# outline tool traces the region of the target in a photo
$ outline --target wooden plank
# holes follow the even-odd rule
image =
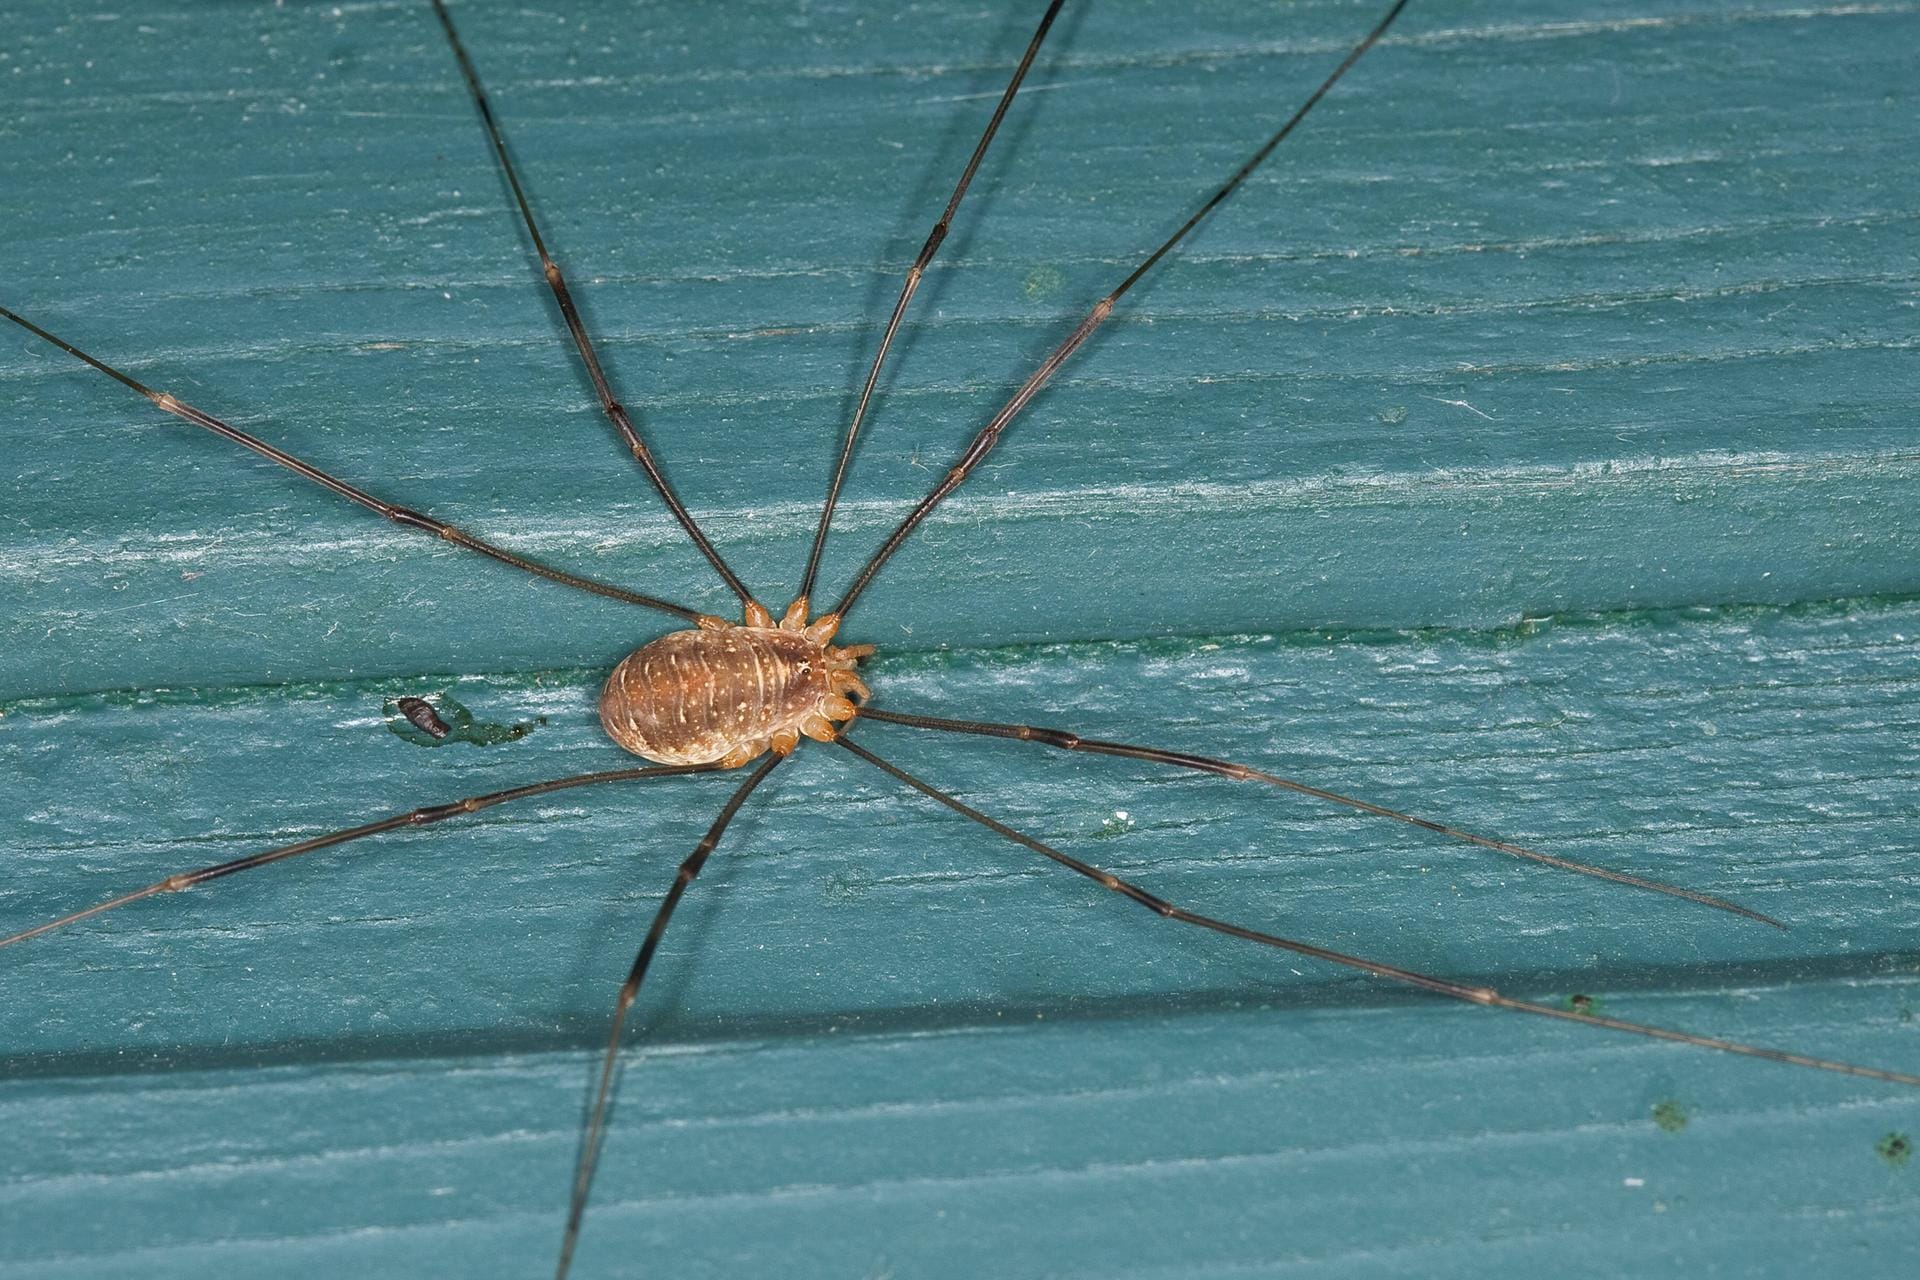
[[[674,1258],[676,1275],[763,1274],[788,1255],[808,1274],[982,1275],[981,1234],[1018,1246],[1007,1275],[1206,1273],[1324,1258],[1354,1269],[1517,1270],[1575,1239],[1601,1270],[1728,1256],[1752,1271],[1826,1255],[1909,1260],[1913,1176],[1874,1154],[1876,1141],[1920,1128],[1920,1098],[1881,1086],[1449,1008],[1174,928],[1019,854],[820,750],[798,761],[746,815],[679,922],[644,1012],[655,1029],[631,1064],[585,1266],[620,1275],[631,1257]],[[1550,1000],[1592,992],[1608,1012],[1901,1066],[1917,1054],[1913,698],[1920,610],[1910,606],[1562,625],[1533,636],[1171,642],[891,658],[881,668],[894,704],[993,709],[1120,735],[1156,702],[1154,740],[1231,754],[1610,865],[1726,894],[1792,921],[1790,934],[1442,843],[1228,782],[1056,756],[1017,744],[954,745],[874,726],[862,738],[988,808],[1193,906]],[[585,1081],[611,988],[671,866],[718,803],[711,779],[558,801],[323,856],[138,909],[9,955],[8,1252],[17,1275],[189,1274],[213,1264],[291,1274],[416,1270],[436,1250],[522,1273],[551,1249]],[[604,764],[584,672],[460,682],[452,691],[484,719],[538,726],[513,745],[419,749],[379,724],[385,682],[16,702],[4,721],[8,793],[34,797],[14,827],[4,920],[31,921],[164,872],[308,835],[343,819]],[[1679,1135],[1655,1125],[1663,1103],[1692,1118]]]
[[[1817,598],[1913,588],[1914,525],[1887,518],[1913,490],[1912,270],[1920,181],[1906,157],[1909,11],[1662,4],[1591,9],[1429,6],[1134,303],[876,589],[876,639],[911,647],[1348,625],[1508,624],[1531,612]],[[404,3],[212,17],[196,7],[121,20],[23,16],[5,178],[13,305],[351,477],[529,550],[714,608],[726,598],[621,457],[572,364],[433,25]],[[472,36],[621,382],[693,506],[770,598],[791,591],[831,446],[880,316],[1027,29],[1028,17],[975,8],[892,12],[586,13],[568,22],[475,6]],[[0,355],[7,419],[24,425],[0,569],[52,617],[0,619],[0,693],[610,663],[657,620],[570,601],[379,522],[167,420],[21,334]],[[1092,11],[1072,19],[949,250],[862,458],[828,579],[836,583],[1056,338],[1314,82],[1371,11],[1345,4]],[[51,624],[63,640],[51,672],[33,645]]]
[[[1547,999],[1593,991],[1613,1013],[1914,1069],[1916,794],[1912,408],[1912,8],[1635,3],[1602,7],[1425,5],[1044,401],[862,607],[884,700],[1221,752],[1582,858],[1732,896],[1794,923],[1786,936],[1221,782],[875,728],[864,739],[996,812],[1195,906]],[[1910,1274],[1915,1172],[1875,1153],[1888,1133],[1920,1134],[1916,1100],[1881,1087],[1446,1008],[1171,929],[814,750],[750,808],[676,927],[627,1083],[581,1274],[1083,1276],[1696,1272]],[[636,932],[725,785],[706,779],[554,801],[257,874],[6,953],[0,1275],[520,1274],[549,1265],[590,1057]],[[186,397],[403,500],[566,563],[704,606],[725,601],[612,447],[552,322],[433,24],[416,4],[281,10],[17,11],[0,196],[11,238],[6,302]],[[10,454],[0,666],[5,930],[163,874],[415,804],[620,762],[592,724],[593,684],[655,621],[462,561],[179,429],[22,337],[0,343]],[[624,388],[693,505],[755,584],[794,578],[834,432],[883,309],[1025,34],[1026,13],[764,8],[462,12],[462,22]],[[839,578],[1054,336],[1372,20],[1344,4],[1096,7],[1070,18],[982,183],[860,458]],[[386,699],[447,692],[520,740],[425,750],[387,731]]]

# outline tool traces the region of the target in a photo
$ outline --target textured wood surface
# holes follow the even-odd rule
[[[1791,921],[1789,934],[1420,837],[1240,784],[873,726],[861,738],[997,814],[1199,909],[1551,1001],[1585,991],[1616,1015],[1920,1070],[1920,786],[1914,331],[1913,5],[1415,3],[1402,27],[1063,377],[867,597],[857,625],[884,705],[1024,719],[1227,755],[1583,859],[1727,895]],[[912,798],[834,752],[810,750],[749,806],[674,927],[626,1076],[580,1275],[1046,1277],[1913,1273],[1920,1170],[1875,1146],[1920,1131],[1920,1099],[1884,1087],[1444,1006],[1166,925]],[[0,1276],[529,1275],[550,1268],[595,1043],[643,922],[727,783],[693,778],[562,797],[303,860],[0,953]],[[571,360],[429,13],[406,5],[0,10],[0,303],[376,491],[562,564],[705,608],[727,599],[624,462]],[[413,538],[166,418],[23,335],[1,335],[0,932],[162,875],[415,805],[622,762],[592,722],[596,682],[657,623]],[[690,504],[769,603],[782,605],[875,327],[1031,24],[994,6],[468,7],[460,20],[618,381]],[[1041,353],[1282,115],[1375,16],[1370,4],[1075,8],[983,174],[879,407],[827,576],[836,585]],[[451,696],[500,742],[425,747],[390,730],[395,695]]]

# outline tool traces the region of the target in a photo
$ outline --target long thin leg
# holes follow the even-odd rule
[[[386,502],[254,436],[228,424],[164,392],[155,391],[133,377],[82,350],[10,310],[0,306],[0,315],[68,354],[135,391],[166,412],[223,437],[402,526],[420,530],[526,572],[597,595],[661,611],[691,622],[703,616],[686,607],[542,565],[482,540],[458,528],[409,509]]]
[[[139,889],[0,939],[0,949],[157,894],[181,891],[217,879],[346,842],[407,827],[421,826],[473,813],[500,804],[582,786],[717,771],[718,765],[657,766],[598,772],[545,781],[425,807],[185,873],[179,873]]]
[[[1846,1063],[1508,998],[1491,987],[1475,986],[1374,961],[1219,920],[1178,907],[1098,867],[1065,854],[986,815],[842,737],[836,743],[910,787],[999,834],[1143,906],[1162,917],[1363,972],[1468,1003],[1574,1022],[1802,1067],[1920,1087],[1920,1075]]]
[[[923,715],[894,713],[863,705],[860,709],[861,718],[918,728],[1030,741],[1057,748],[1140,760],[1219,775],[1236,780],[1259,782],[1396,821],[1516,857],[1642,889],[1682,898],[1783,929],[1787,926],[1777,920],[1724,899],[1661,882],[1547,854],[1483,836],[1233,762],[1181,752],[1085,738],[1069,731],[1025,725],[952,719]]]
[[[541,263],[544,277],[550,287],[605,413],[679,525],[743,604],[754,603],[753,595],[714,548],[679,499],[637,431],[625,407],[615,397],[559,267],[546,246],[483,87],[442,0],[433,0],[433,5],[485,128]]]
[[[653,920],[617,998],[612,1023],[597,1082],[591,1115],[578,1160],[566,1227],[556,1269],[556,1280],[565,1280],[577,1243],[604,1132],[614,1073],[625,1020],[672,915],[686,889],[693,882],[745,800],[785,757],[772,754],[736,789],[694,851],[683,861]]]
[[[832,611],[843,618],[874,577],[928,514],[963,482],[994,446],[1003,431],[1059,369],[1109,317],[1120,298],[1235,190],[1291,132],[1331,88],[1385,32],[1409,1],[1397,0],[1385,16],[1346,56],[1341,63],[1266,142],[1167,239],[1138,265],[1115,289],[1102,298],[971,442],[959,460],[927,496],[902,520],[863,568]]]
[[[853,455],[855,444],[879,376],[905,312],[920,283],[926,269],[950,230],[951,221],[1038,51],[1065,0],[1052,0],[1041,20],[973,152],[945,208],[909,270],[890,317],[848,427],[826,499],[798,593],[800,599],[812,595],[837,500]]]

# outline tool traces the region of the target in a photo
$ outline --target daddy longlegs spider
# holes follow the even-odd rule
[[[640,397],[631,392],[627,393],[632,396],[637,402],[640,398]],[[1563,1010],[1555,1010],[1556,1014],[1566,1011]],[[1590,1017],[1592,1015],[1586,1015]],[[369,487],[374,487],[370,485]]]

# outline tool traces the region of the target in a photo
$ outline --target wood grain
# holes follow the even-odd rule
[[[1914,320],[1913,5],[1420,4],[1254,185],[1162,272],[877,583],[857,628],[886,706],[1018,718],[1241,759],[1570,856],[1684,883],[1789,919],[1788,935],[1453,847],[1242,785],[871,726],[860,739],[1000,815],[1196,908],[1544,999],[1591,992],[1607,1012],[1914,1070],[1919,859]],[[826,750],[810,750],[747,809],[675,925],[625,1081],[581,1275],[870,1277],[1912,1273],[1916,1170],[1875,1153],[1887,1133],[1920,1134],[1920,1100],[1874,1086],[1445,1007],[1173,929],[970,829]],[[537,1274],[550,1265],[594,1044],[644,918],[724,789],[691,778],[548,801],[260,872],[0,954],[0,1276]],[[0,20],[0,300],[147,379],[370,487],[534,554],[704,608],[726,599],[624,461],[573,367],[429,13],[415,4],[78,11],[18,4]],[[0,931],[191,866],[419,804],[621,762],[592,723],[596,683],[657,622],[416,540],[182,427],[20,334],[0,342],[6,519],[0,521]],[[695,513],[776,608],[800,564],[831,447],[883,312],[1032,21],[982,6],[468,7],[458,16],[618,381]],[[827,580],[837,583],[1055,338],[1339,56],[1371,6],[1190,4],[1076,9],[984,173],[863,447]],[[447,693],[518,740],[427,749],[388,731],[388,698]]]

